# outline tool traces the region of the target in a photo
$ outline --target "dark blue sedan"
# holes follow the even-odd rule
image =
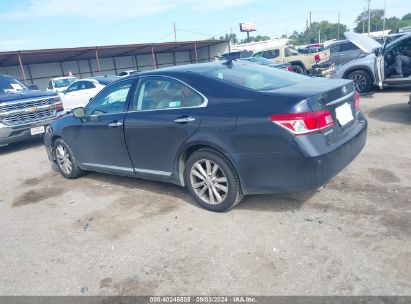
[[[244,195],[253,194],[305,191],[319,188],[348,165],[360,153],[366,142],[367,122],[359,108],[359,97],[351,81],[316,79],[246,62],[228,61],[175,67],[134,74],[106,87],[84,108],[74,109],[72,113],[55,121],[46,131],[45,142],[50,160],[55,163],[63,176],[67,178],[77,178],[87,171],[96,171],[171,182],[187,188],[198,203],[209,210],[224,211],[238,204]]]

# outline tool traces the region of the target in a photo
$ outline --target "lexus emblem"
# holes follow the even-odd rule
[[[343,86],[342,89],[343,94],[347,94],[347,87],[345,86]]]

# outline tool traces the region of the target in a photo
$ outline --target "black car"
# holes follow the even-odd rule
[[[173,67],[135,74],[107,86],[84,108],[73,109],[73,113],[57,120],[46,131],[45,142],[50,160],[55,163],[63,176],[67,178],[76,178],[88,170],[170,182],[187,187],[197,202],[209,210],[218,211],[226,210],[238,204],[244,195],[312,190],[320,187],[348,165],[361,151],[366,141],[367,122],[359,108],[359,98],[354,89],[353,81],[316,79],[246,62],[229,61]]]

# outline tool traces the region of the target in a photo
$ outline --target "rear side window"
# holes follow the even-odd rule
[[[279,55],[279,50],[277,49],[275,50],[266,51],[263,53],[263,57],[267,59],[273,59],[278,57]]]
[[[351,42],[347,42],[342,44],[341,43],[340,50],[341,51],[349,51],[356,50],[359,48],[356,46]]]
[[[205,76],[216,79],[226,83],[257,91],[267,91],[289,86],[309,79],[307,76],[303,76],[298,74],[273,68],[254,64],[237,65],[235,64],[231,67],[222,67],[209,72],[204,73]]]
[[[137,110],[143,111],[146,110],[160,110],[193,107],[200,106],[204,101],[203,97],[189,87],[177,81],[171,79],[157,78],[147,79],[142,81],[137,98]]]

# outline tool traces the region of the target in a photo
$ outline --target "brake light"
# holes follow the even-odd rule
[[[329,127],[333,125],[334,121],[331,114],[328,110],[323,110],[315,112],[296,113],[282,114],[278,114],[270,116],[270,120],[274,123],[286,129],[295,135],[301,135],[316,132]]]
[[[355,101],[354,108],[355,106],[355,111],[358,111],[360,106],[360,94],[357,92],[355,92],[354,99],[355,97]]]
[[[321,60],[320,55],[321,54],[315,54],[314,57],[315,62],[316,61],[320,61]]]
[[[287,67],[287,71],[292,71],[293,69],[294,68],[290,65],[288,66]]]

